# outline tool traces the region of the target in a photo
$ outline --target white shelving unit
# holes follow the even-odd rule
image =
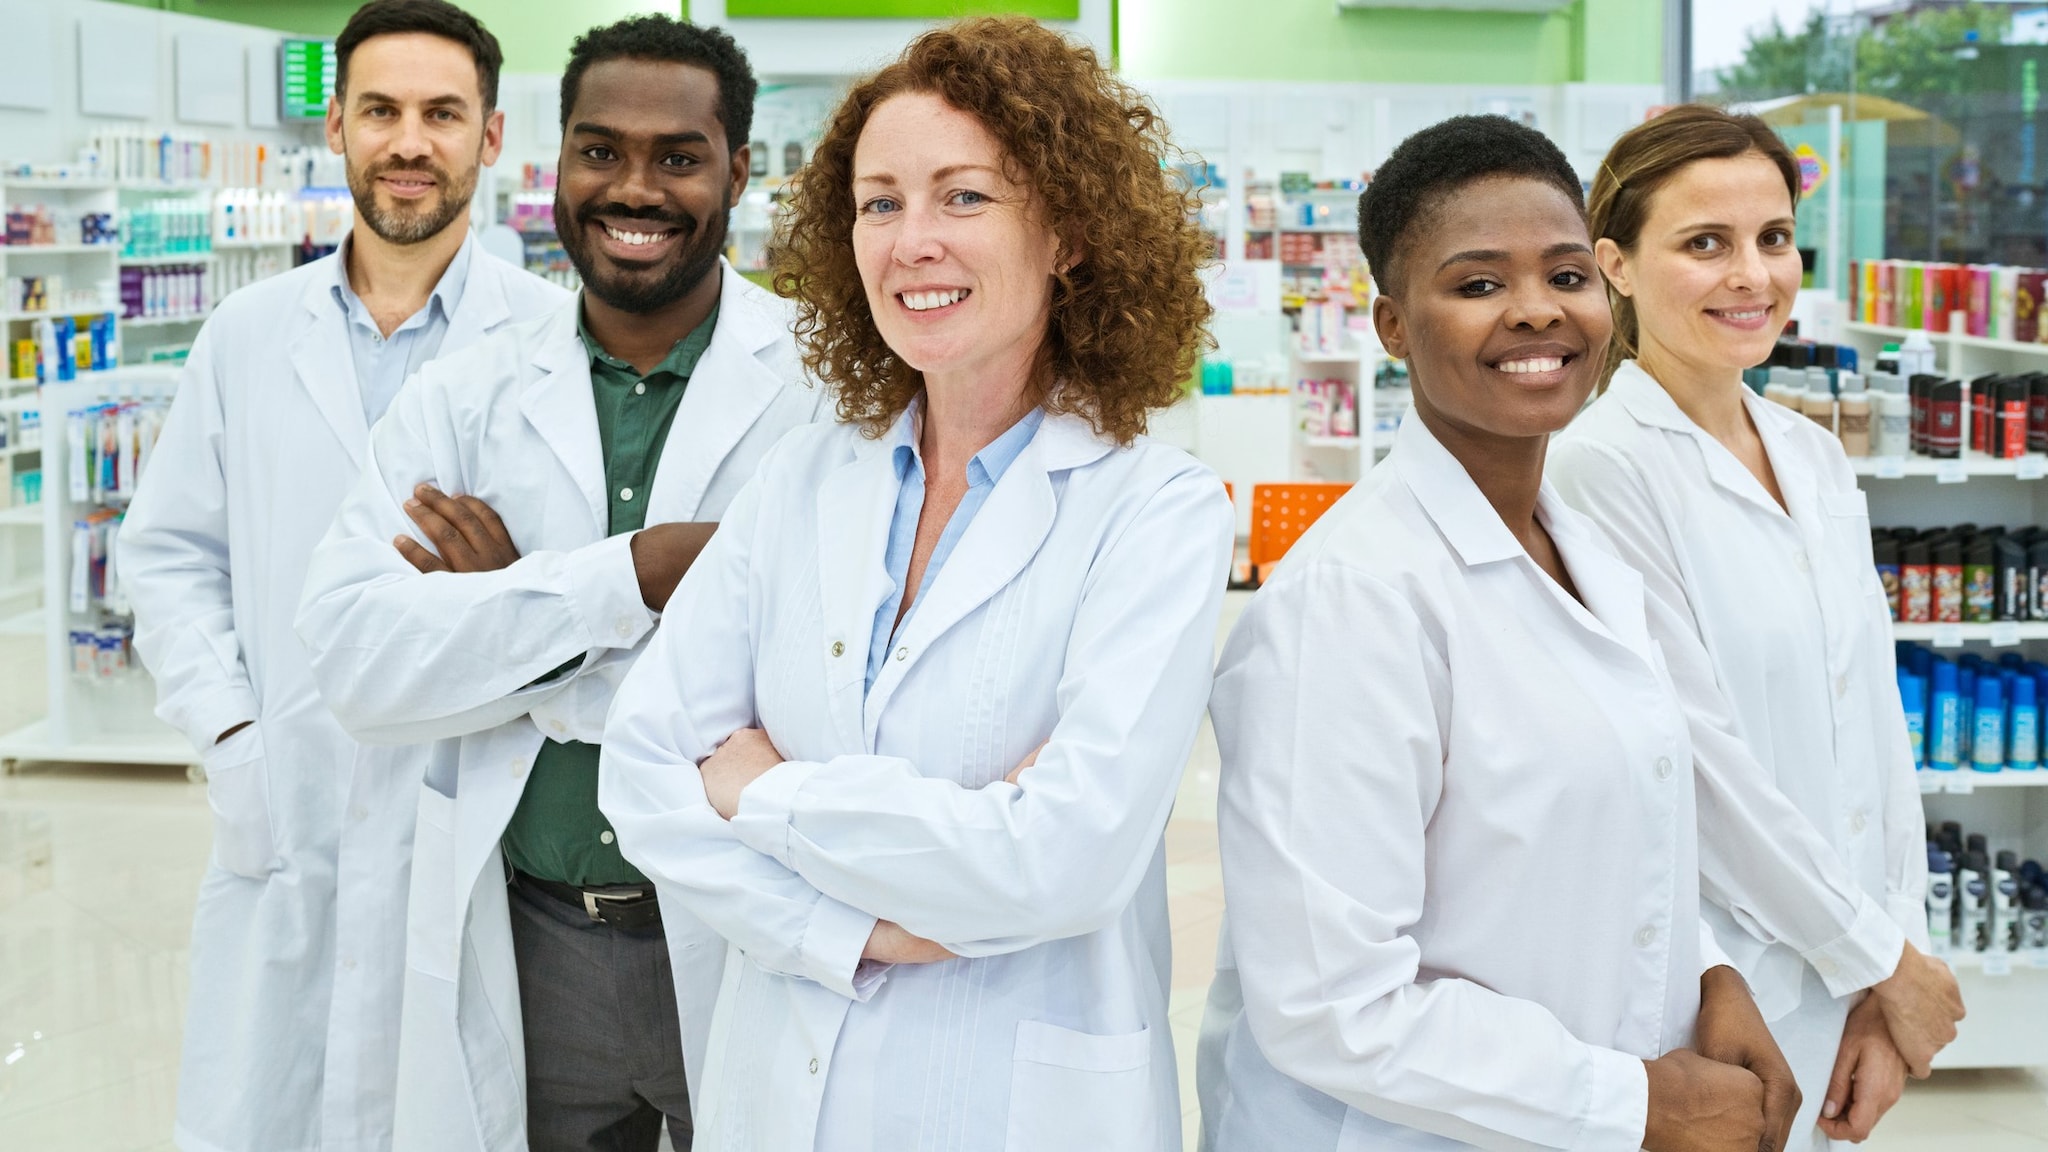
[[[1301,480],[1356,482],[1373,465],[1382,446],[1374,444],[1373,385],[1377,366],[1384,353],[1376,346],[1357,341],[1354,334],[1345,336],[1353,345],[1346,351],[1304,350],[1298,339],[1290,344],[1289,383],[1305,379],[1341,379],[1350,385],[1357,404],[1355,436],[1307,435],[1296,420],[1292,437],[1291,474]],[[1304,228],[1287,231],[1312,231]]]
[[[2048,486],[2037,482],[2048,475],[2048,458],[2035,453],[2010,461],[1970,453],[1955,461],[1916,457],[1853,461],[1876,526],[1934,526],[1965,522],[2014,526],[2048,522]],[[2048,1063],[2048,952],[2026,951],[1999,954],[1955,953],[1946,957],[1957,975],[1969,1014],[1959,1026],[1959,1038],[1936,1059],[1937,1067],[2021,1067]],[[2024,857],[2048,861],[2048,770],[1984,773],[1965,768],[1953,771],[1925,771],[1918,778],[1928,821],[1958,820],[1967,831],[1984,833],[1994,848],[2016,849]],[[1940,649],[1976,648],[1988,654],[2019,649],[2031,657],[2048,659],[2048,621],[1981,624],[1895,624],[1894,636]],[[1989,372],[2048,370],[2048,347],[1951,333],[1928,333],[1943,373],[1968,379]],[[1884,342],[1905,339],[1906,329],[1849,322],[1844,335],[1870,364]]]
[[[184,737],[154,717],[154,682],[139,667],[110,680],[94,680],[72,675],[69,635],[74,625],[88,623],[69,612],[72,523],[94,507],[70,500],[64,414],[114,398],[154,394],[169,397],[178,375],[169,367],[135,367],[88,374],[77,380],[47,385],[40,396],[45,420],[43,463],[47,478],[38,510],[42,532],[42,572],[34,586],[42,592],[44,609],[0,618],[0,630],[18,634],[40,631],[44,638],[48,709],[45,718],[0,737],[0,766],[10,771],[17,762],[31,760],[164,765],[194,770],[194,755]]]

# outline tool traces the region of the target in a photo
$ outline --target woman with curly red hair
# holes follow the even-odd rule
[[[1208,248],[1165,169],[1164,130],[1148,106],[1086,50],[1024,19],[985,19],[939,28],[850,92],[801,175],[774,250],[778,290],[795,297],[806,362],[836,394],[841,423],[798,430],[773,451],[669,604],[661,631],[621,688],[605,736],[600,800],[627,858],[657,882],[673,949],[727,948],[716,1008],[681,995],[684,1024],[711,1030],[696,1119],[699,1149],[1179,1149],[1180,1105],[1167,1015],[1169,946],[1162,833],[1206,700],[1233,520],[1217,477],[1183,452],[1140,438],[1148,414],[1178,396],[1209,314],[1197,273]]]

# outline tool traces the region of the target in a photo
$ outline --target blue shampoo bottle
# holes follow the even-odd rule
[[[2030,676],[2020,675],[2014,679],[2012,689],[2008,765],[2013,770],[2035,770],[2039,760],[2039,735],[2040,729],[2037,682]]]
[[[1928,761],[1931,768],[1938,770],[1955,770],[1959,767],[1958,754],[1962,716],[1957,666],[1945,660],[1937,660],[1931,667],[1931,690],[1928,709]]]
[[[1925,682],[1908,671],[1902,670],[1897,673],[1911,755],[1916,768],[1925,767],[1927,752],[1926,729],[1927,722]]]
[[[1986,674],[1977,678],[1970,759],[1972,768],[1980,772],[1997,772],[2002,770],[2005,757],[2005,714],[2003,685],[1998,676]]]

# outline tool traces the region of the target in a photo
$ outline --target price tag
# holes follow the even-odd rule
[[[2011,953],[2001,950],[1983,952],[1982,970],[1987,977],[2004,977],[2012,974]]]
[[[1969,478],[1964,461],[1957,459],[1943,459],[1936,462],[1936,478],[1938,483],[1943,484],[1965,483]]]
[[[2015,460],[2015,477],[2021,480],[2036,480],[2048,475],[2048,457],[2040,454],[2027,454]]]
[[[1961,647],[1963,643],[1962,625],[1954,623],[1934,624],[1931,642],[1934,648],[1954,648]]]
[[[1946,781],[1946,790],[1949,794],[1960,795],[1968,795],[1974,793],[1974,781],[1971,777],[1971,769],[1959,769],[1948,774],[1951,778]]]
[[[1931,770],[1921,770],[1916,773],[1920,792],[1924,794],[1937,794],[1943,791],[1943,784],[1942,773]]]
[[[1906,475],[1904,458],[1897,456],[1886,456],[1875,459],[1874,476],[1880,479],[1902,479]]]
[[[2019,623],[2015,621],[1998,621],[1990,626],[1989,643],[1995,647],[2011,647],[2020,643]]]

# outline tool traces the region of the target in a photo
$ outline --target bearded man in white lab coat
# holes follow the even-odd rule
[[[188,1152],[375,1152],[390,1147],[412,833],[425,747],[361,747],[322,706],[292,623],[311,550],[358,473],[374,425],[409,374],[426,362],[557,305],[565,292],[484,252],[469,235],[469,206],[480,168],[499,156],[504,114],[494,109],[501,50],[475,18],[442,0],[377,0],[358,11],[336,41],[340,70],[326,125],[329,146],[343,155],[356,207],[353,230],[337,253],[229,295],[202,329],[117,547],[136,610],[136,646],[159,684],[159,716],[188,735],[206,767],[215,843],[197,902],[175,1139]]]
[[[430,367],[375,433],[370,462],[312,563],[298,620],[323,696],[349,730],[369,740],[443,739],[420,793],[396,1141],[400,1149],[655,1149],[664,1120],[677,1148],[691,1141],[689,1090],[700,1069],[704,1030],[678,1018],[676,983],[716,985],[723,948],[668,949],[653,886],[623,858],[597,803],[598,746],[614,691],[727,505],[782,433],[818,418],[822,394],[805,386],[785,306],[722,262],[726,217],[746,186],[755,81],[739,47],[724,33],[652,15],[594,30],[576,42],[563,79],[557,228],[585,286],[577,301]]]

